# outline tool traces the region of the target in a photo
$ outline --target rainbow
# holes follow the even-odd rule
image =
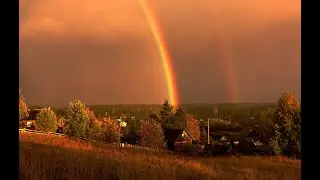
[[[152,12],[152,10],[148,5],[146,1],[147,0],[138,0],[140,6],[145,16],[148,25],[150,29],[157,46],[160,54],[165,74],[167,85],[169,97],[169,103],[176,107],[178,104],[178,97],[176,83],[171,60],[163,35],[163,34],[157,21],[155,16]]]
[[[234,73],[234,69],[232,65],[231,60],[229,53],[230,53],[227,49],[226,43],[224,39],[225,39],[221,30],[219,34],[220,35],[218,39],[219,45],[220,56],[222,61],[224,71],[226,72],[227,80],[227,84],[228,94],[230,98],[231,101],[236,101],[237,99],[236,82],[236,77]]]
[[[228,45],[227,39],[224,32],[222,22],[217,19],[218,15],[215,13],[219,11],[219,8],[215,8],[214,10],[209,10],[209,14],[212,18],[213,22],[216,26],[218,31],[218,36],[216,36],[219,44],[219,52],[222,62],[223,68],[226,73],[227,79],[227,88],[228,94],[230,98],[230,101],[237,101],[237,95],[236,82],[237,82],[236,78],[235,69],[231,60],[231,53],[230,46],[228,49],[227,43]],[[210,7],[214,7],[216,6],[212,6]]]

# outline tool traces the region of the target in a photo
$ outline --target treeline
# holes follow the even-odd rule
[[[200,139],[200,133],[199,124],[197,120],[185,114],[180,108],[174,109],[166,100],[159,114],[152,113],[142,120],[131,119],[126,122],[122,120],[119,121],[110,117],[106,117],[98,118],[90,107],[86,107],[85,104],[78,100],[69,103],[68,107],[64,110],[64,114],[57,117],[54,111],[49,107],[41,108],[39,113],[35,119],[35,129],[38,130],[48,132],[55,132],[61,130],[62,133],[75,137],[80,137],[110,143],[119,143],[121,138],[135,141],[131,144],[138,144],[145,147],[163,149],[167,147],[164,134],[164,129],[187,129],[198,139]],[[29,111],[25,99],[20,92],[19,105],[19,113],[20,117],[19,122],[20,128],[26,128],[24,123],[28,116]]]
[[[69,106],[58,115],[50,108],[42,108],[36,120],[36,128],[45,131],[53,131],[62,127],[64,133],[73,136],[90,138],[96,140],[108,142],[119,142],[121,138],[131,139],[142,146],[161,149],[165,147],[164,129],[187,129],[197,140],[201,139],[199,123],[203,122],[198,116],[193,114],[190,105],[189,109],[183,110],[182,106],[174,109],[167,101],[157,110],[155,104],[151,109],[147,110],[148,106],[144,106],[146,110],[142,111],[141,107],[131,108],[131,112],[144,112],[145,114],[142,119],[131,117],[127,110],[122,112],[120,106],[109,106],[113,108],[118,107],[113,111],[103,110],[104,116],[97,114],[93,108],[87,107],[80,101],[69,102]],[[270,105],[258,106],[255,104],[247,104],[245,114],[247,121],[259,124],[264,128],[272,132],[272,138],[269,140],[273,150],[276,154],[280,154],[292,156],[298,156],[301,151],[300,131],[301,123],[300,104],[296,97],[291,93],[282,93],[279,98],[276,105]],[[208,106],[208,112],[210,108],[211,117],[220,118],[232,121],[237,121],[230,118],[224,118],[226,109],[222,110],[227,106]],[[19,106],[19,112],[20,122],[24,120],[28,115],[28,108],[25,100],[20,91]],[[113,114],[120,111],[120,123],[114,118]],[[244,107],[243,103],[242,106],[238,106],[234,112],[228,112],[234,115]],[[126,126],[121,126],[121,124],[126,124]],[[253,107],[260,110],[256,111]],[[129,109],[129,105],[125,108]],[[242,125],[246,123],[240,122]]]
[[[201,120],[206,120],[209,118],[218,118],[234,122],[237,122],[244,126],[254,126],[255,124],[259,124],[262,113],[266,111],[274,111],[276,108],[276,103],[272,104],[273,103],[225,103],[223,104],[183,104],[179,106],[184,112],[195,117],[197,119]],[[109,117],[116,118],[125,117],[129,118],[133,117],[140,120],[146,118],[150,114],[155,113],[159,113],[163,105],[90,105],[87,107],[90,107],[98,118]],[[52,108],[58,117],[63,116],[65,110],[57,108]],[[43,108],[38,106],[34,106],[29,108],[32,109]],[[216,110],[219,112],[217,113],[213,112]],[[251,118],[254,117],[254,119]]]

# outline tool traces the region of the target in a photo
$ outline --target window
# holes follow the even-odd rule
[[[27,126],[29,129],[32,125],[32,122],[28,121],[30,122],[27,122]]]

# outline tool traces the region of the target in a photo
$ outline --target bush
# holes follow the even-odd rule
[[[90,139],[98,141],[103,141],[104,139],[103,134],[103,130],[101,125],[102,124],[96,121],[92,121],[94,122],[90,122],[89,127],[88,133],[87,135],[88,139]]]
[[[59,118],[57,122],[59,128],[60,127],[64,127],[66,123],[66,119],[62,117],[60,118]]]
[[[50,132],[55,132],[57,129],[57,118],[54,112],[49,108],[42,108],[37,118],[36,119],[36,129],[41,131]]]
[[[157,149],[164,149],[165,147],[165,140],[162,128],[160,124],[161,123],[155,122],[157,121],[146,119],[148,120],[145,120],[141,121],[141,125],[139,133],[139,138],[140,136],[139,144],[142,146]]]
[[[25,98],[22,95],[21,90],[19,90],[19,120],[23,120],[27,118],[29,116],[28,112],[29,110],[27,106]]]
[[[105,142],[112,143],[120,143],[120,135],[121,137],[120,131],[120,127],[118,123],[116,121],[109,118],[107,119],[103,119],[102,126],[102,131],[103,139]]]
[[[83,103],[81,101],[77,100],[76,101],[70,102],[65,114],[66,124],[65,128],[63,129],[65,134],[76,137],[86,137],[89,129],[89,122],[90,116],[87,109]]]

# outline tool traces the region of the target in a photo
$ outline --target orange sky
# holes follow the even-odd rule
[[[20,0],[20,25],[21,38],[28,36],[37,36],[37,33],[48,33],[47,35],[61,32],[61,36],[83,36],[106,37],[120,33],[132,33],[138,36],[146,34],[148,30],[145,26],[145,21],[136,0],[93,0],[89,1],[85,0]],[[296,0],[263,0],[259,1],[255,0],[234,0],[222,1],[218,0],[186,1],[179,0],[175,1],[163,0],[148,0],[160,16],[173,19],[177,17],[177,20],[182,17],[186,19],[190,18],[199,17],[205,20],[211,17],[203,17],[203,11],[211,11],[215,10],[221,21],[226,21],[232,28],[232,25],[239,26],[241,22],[243,26],[261,26],[273,21],[279,21],[285,19],[300,18],[300,1]]]
[[[20,85],[24,90],[26,97],[32,103],[66,104],[74,98],[82,99],[90,104],[94,103],[160,103],[168,96],[161,62],[152,37],[137,0],[20,0]],[[216,29],[222,29],[227,40],[228,50],[233,56],[232,62],[236,72],[239,95],[239,101],[272,101],[282,90],[291,90],[299,94],[301,84],[300,73],[300,0],[202,0],[192,1],[178,0],[174,1],[164,0],[149,0],[150,5],[154,10],[162,27],[174,64],[181,100],[185,102],[204,101],[228,101],[224,72],[221,68],[221,61],[216,50]],[[268,77],[278,79],[272,84],[262,84],[261,79],[268,81]],[[295,73],[282,73],[288,63]],[[120,88],[115,92],[114,87],[122,87],[124,83],[137,88]],[[255,88],[261,86],[265,87],[260,92]],[[266,75],[271,71],[277,71],[270,75]],[[81,77],[82,83],[76,79]]]

